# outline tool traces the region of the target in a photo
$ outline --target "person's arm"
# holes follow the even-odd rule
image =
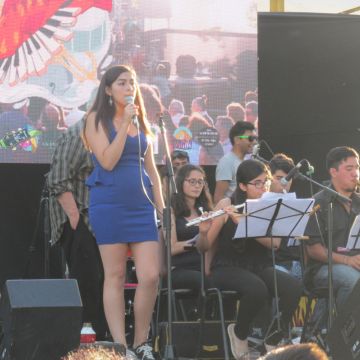
[[[75,230],[78,224],[80,216],[79,210],[75,200],[72,192],[68,191],[65,192],[57,196],[57,199],[68,218],[72,229]]]
[[[320,243],[315,243],[317,244],[307,246],[307,254],[313,259],[323,263],[328,263],[328,250]],[[332,252],[332,259],[335,264],[342,264],[350,266],[360,271],[360,255],[350,256],[345,255]]]
[[[150,141],[147,150],[145,154],[144,161],[145,168],[153,185],[153,192],[157,213],[162,220],[162,213],[165,206],[162,191],[161,182],[155,163],[153,152],[153,147]]]
[[[76,230],[80,215],[79,210],[73,195],[74,178],[85,153],[82,141],[80,137],[70,133],[66,133],[59,138],[59,139],[53,155],[50,170],[47,177],[47,183],[49,188],[50,194],[55,197],[64,211],[68,218],[72,228]]]
[[[272,247],[271,245],[273,244],[275,250],[278,250],[279,246],[280,248],[281,238],[277,237],[273,237],[272,239],[269,237],[265,237],[263,238],[256,238],[255,240],[262,245],[269,249],[273,248]]]
[[[129,126],[131,122],[132,116],[136,114],[135,109],[132,104],[128,104],[124,110],[123,120],[120,124],[115,137],[111,143],[110,142],[104,128],[100,122],[96,130],[95,121],[95,114],[94,112],[88,115],[86,122],[86,138],[90,148],[96,157],[102,167],[106,170],[111,171],[118,162],[122,155],[126,140]]]
[[[220,181],[216,181],[216,183],[214,195],[214,203],[217,204],[225,197],[225,195],[229,188],[230,182],[231,181],[225,180],[218,180]]]
[[[225,212],[224,215],[219,216],[212,219],[212,222],[209,230],[207,235],[207,239],[209,248],[211,248],[216,245],[215,244],[219,234],[222,228],[226,222],[228,218],[228,216]],[[216,206],[214,210],[215,211],[226,208],[230,206],[231,206],[231,201],[229,198],[225,198],[221,200],[220,200]]]

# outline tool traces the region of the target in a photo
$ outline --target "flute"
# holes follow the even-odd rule
[[[186,227],[191,227],[189,226],[197,225],[202,222],[222,215],[226,213],[225,212],[223,209],[221,209],[214,212],[208,214],[210,215],[206,216],[201,215],[201,216],[190,221],[186,224]],[[235,205],[234,206],[237,210],[242,208],[246,205],[245,204],[244,202],[243,204]]]

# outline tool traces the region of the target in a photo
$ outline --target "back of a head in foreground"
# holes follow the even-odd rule
[[[66,355],[66,356],[61,359],[64,360],[125,360],[125,357],[121,356],[121,355],[116,353],[113,349],[108,349],[100,347],[99,348],[93,347],[94,348],[79,349]]]
[[[328,356],[326,354],[317,344],[313,343],[308,343],[304,344],[299,344],[282,347],[273,350],[264,356],[258,360],[328,360]]]

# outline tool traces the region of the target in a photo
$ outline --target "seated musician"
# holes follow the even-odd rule
[[[231,199],[227,198],[220,201],[217,207],[222,208],[226,211],[225,215],[213,219],[211,227],[208,233],[208,240],[212,247],[215,243],[216,251],[211,266],[211,278],[213,285],[220,289],[237,291],[240,295],[240,306],[236,323],[228,325],[228,330],[232,353],[237,360],[241,358],[248,353],[248,339],[251,323],[267,301],[270,295],[274,295],[274,271],[271,260],[268,256],[268,251],[271,246],[271,238],[252,238],[233,240],[237,225],[241,220],[241,216],[237,213],[232,205],[241,204],[247,199],[259,199],[264,192],[268,191],[271,183],[271,175],[267,166],[258,160],[245,160],[239,165],[236,176],[236,189]],[[279,304],[283,323],[288,324],[297,305],[302,291],[301,283],[289,274],[277,270],[278,290],[280,299]],[[283,334],[281,332],[268,339],[268,345],[276,345],[282,338]],[[279,246],[280,238],[273,238],[274,246]]]
[[[319,204],[320,208],[317,212],[317,217],[311,216],[305,232],[311,239],[307,242],[307,252],[310,258],[308,264],[305,275],[305,282],[308,288],[315,287],[328,287],[328,248],[327,244],[328,238],[328,205],[332,200],[333,206],[333,242],[332,246],[333,274],[333,286],[336,303],[339,307],[345,302],[360,277],[360,250],[347,250],[346,248],[349,232],[356,216],[360,211],[360,200],[359,193],[356,192],[359,180],[359,154],[352,148],[343,146],[331,149],[327,155],[326,162],[326,166],[330,176],[331,184],[331,188],[335,190],[345,197],[352,199],[350,203],[334,197],[323,189],[315,195],[315,204]]]
[[[171,239],[172,261],[172,281],[174,289],[184,288],[199,291],[201,284],[200,256],[199,251],[189,250],[189,247],[194,246],[201,251],[207,249],[207,234],[211,224],[211,220],[204,221],[197,225],[187,227],[186,224],[190,221],[199,217],[202,213],[212,210],[212,202],[206,182],[205,173],[201,167],[189,164],[181,167],[178,171],[176,177],[176,185],[178,193],[172,196],[172,235]]]

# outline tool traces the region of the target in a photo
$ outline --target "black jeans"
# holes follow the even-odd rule
[[[63,232],[59,243],[62,247],[69,270],[69,277],[77,280],[83,305],[83,322],[91,322],[99,340],[103,339],[107,330],[107,325],[103,308],[103,283],[104,279],[102,262],[96,240],[85,224],[81,216],[77,228],[73,230],[68,221],[64,226]],[[59,264],[60,260],[55,265],[52,258],[51,264],[52,276],[59,277],[64,277],[64,270],[63,265]]]
[[[211,278],[214,286],[222,290],[230,290],[238,292],[240,297],[240,306],[235,331],[238,338],[243,340],[248,337],[251,323],[255,317],[269,299],[269,294],[274,297],[274,287],[273,268],[269,267],[257,274],[251,272],[239,267],[233,267],[219,266],[212,269]],[[282,320],[284,324],[288,324],[298,304],[302,291],[302,286],[300,281],[288,274],[284,272],[276,270],[277,276],[279,299],[279,306],[282,313]]]

